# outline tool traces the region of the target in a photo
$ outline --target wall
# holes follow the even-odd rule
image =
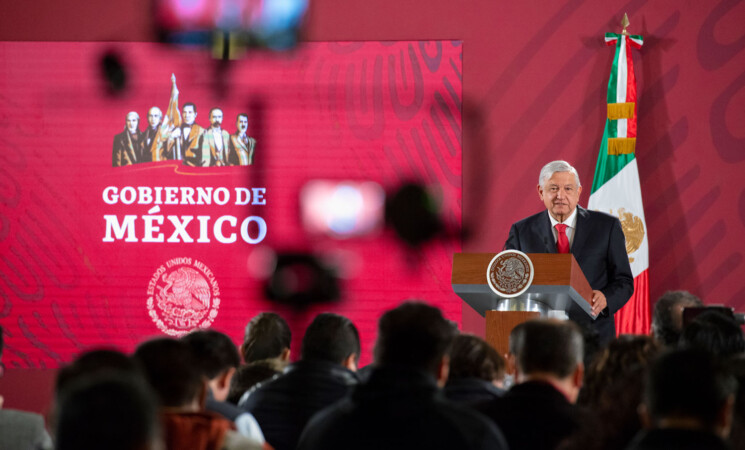
[[[743,266],[745,215],[745,184],[742,180],[745,155],[745,36],[745,1],[702,2],[671,0],[633,0],[621,5],[587,0],[537,1],[516,2],[477,0],[458,2],[440,0],[378,1],[346,0],[314,0],[306,36],[311,40],[460,39],[463,47],[464,251],[496,251],[501,249],[511,223],[542,208],[534,192],[538,170],[547,161],[561,158],[574,162],[586,184],[590,185],[603,124],[605,90],[614,50],[603,45],[603,32],[617,31],[624,12],[629,13],[631,33],[644,35],[646,45],[634,55],[639,92],[639,123],[637,151],[650,244],[650,281],[653,300],[668,289],[687,289],[701,296],[708,303],[722,303],[744,311],[745,278],[738,276]],[[152,39],[147,1],[78,2],[72,7],[65,3],[41,0],[30,6],[17,1],[5,6],[0,21],[0,40],[85,40],[146,41]],[[582,195],[581,204],[586,204],[589,188]]]

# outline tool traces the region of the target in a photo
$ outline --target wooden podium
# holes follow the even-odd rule
[[[487,282],[487,269],[495,253],[455,253],[453,263],[452,282],[453,290],[472,308],[486,319],[485,339],[502,355],[508,354],[509,334],[516,325],[536,317],[553,315],[557,311],[567,313],[591,315],[591,306],[592,290],[576,260],[572,254],[532,253],[527,255],[533,263],[534,273],[533,282],[526,292],[515,298],[502,298],[492,291]]]

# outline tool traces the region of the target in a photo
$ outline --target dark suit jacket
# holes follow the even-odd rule
[[[633,277],[626,252],[625,239],[619,220],[613,216],[600,212],[587,210],[577,205],[577,222],[571,251],[592,288],[604,293],[609,307],[594,321],[585,314],[570,314],[570,318],[584,327],[594,328],[598,333],[602,344],[615,338],[615,327],[613,316],[628,300],[633,293]],[[551,228],[548,212],[546,210],[513,224],[504,248],[518,250],[527,253],[556,253],[556,245]]]
[[[575,405],[570,403],[565,396],[550,384],[536,381],[529,381],[514,386],[501,397],[487,403],[477,406],[477,410],[492,420],[502,431],[511,449],[550,450],[555,449],[560,443],[578,430],[583,419],[583,412]]]
[[[132,139],[129,132],[126,128],[123,132],[115,135],[113,141],[112,162],[112,166],[115,167],[130,165],[140,162],[138,159],[139,148],[142,137],[142,132],[138,130]]]

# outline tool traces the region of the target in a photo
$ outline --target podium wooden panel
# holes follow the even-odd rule
[[[514,327],[526,321],[540,317],[540,313],[532,311],[486,311],[485,340],[503,356],[509,352],[509,336]]]
[[[513,304],[505,305],[505,300],[495,294],[488,285],[486,272],[489,264],[496,253],[455,253],[453,262],[452,285],[455,292],[472,308],[486,319],[485,328],[485,339],[503,355],[508,351],[509,335],[514,327],[520,323],[542,315],[538,310],[546,312],[551,310],[569,312],[576,315],[584,314],[591,315],[591,304],[592,290],[576,260],[572,254],[527,254],[534,266],[534,276],[532,284],[524,294],[509,300]]]

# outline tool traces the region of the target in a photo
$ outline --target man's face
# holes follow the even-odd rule
[[[223,115],[222,111],[218,109],[214,109],[210,114],[210,120],[211,126],[215,128],[219,128],[220,127],[222,123]]]
[[[185,124],[189,125],[193,125],[194,122],[197,115],[197,114],[193,107],[191,106],[186,106],[185,108],[184,106],[182,113]]]
[[[130,133],[134,133],[137,131],[139,123],[139,119],[137,115],[133,113],[129,113],[126,118],[126,126],[128,130]]]
[[[570,172],[556,172],[545,182],[543,186],[538,186],[538,192],[540,197],[550,214],[558,221],[563,222],[575,209],[581,193],[581,187],[577,185],[576,177]]]
[[[150,127],[155,128],[160,122],[162,117],[162,113],[160,111],[153,108],[148,113],[148,122],[150,126]]]
[[[246,132],[248,123],[247,117],[243,116],[239,116],[237,120],[236,126],[240,134],[241,133],[242,134]]]

